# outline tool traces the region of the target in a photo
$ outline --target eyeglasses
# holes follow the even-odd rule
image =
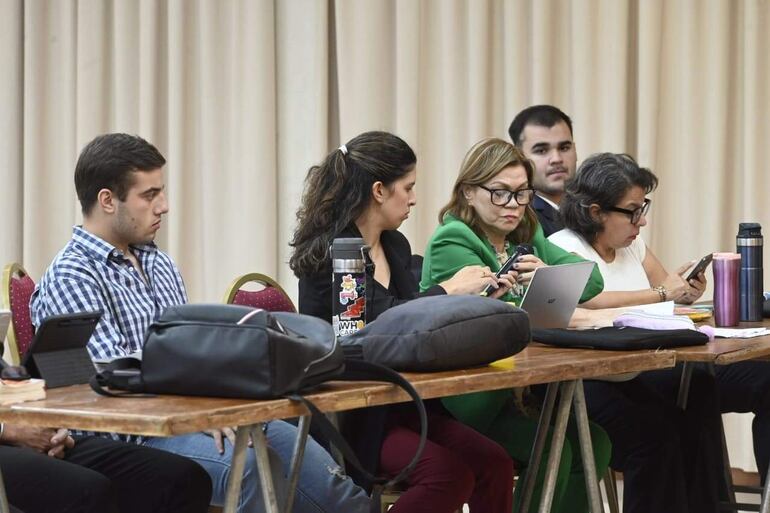
[[[646,216],[650,208],[651,200],[647,198],[645,198],[642,206],[632,210],[618,207],[605,207],[604,210],[622,213],[629,216],[631,223],[635,225],[638,224],[642,216]]]
[[[500,206],[504,206],[509,204],[512,198],[515,199],[516,204],[523,206],[528,204],[532,201],[535,191],[531,188],[519,189],[515,191],[511,191],[506,189],[490,189],[482,185],[477,185],[490,193],[490,198],[493,205]]]

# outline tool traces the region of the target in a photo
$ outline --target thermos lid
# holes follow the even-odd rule
[[[737,238],[762,238],[761,227],[760,223],[740,223]]]
[[[333,241],[331,250],[333,259],[354,259],[362,260],[361,248],[365,246],[364,240],[359,237],[354,238],[335,238]]]

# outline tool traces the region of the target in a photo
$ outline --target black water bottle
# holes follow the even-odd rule
[[[336,337],[353,334],[364,327],[366,323],[366,262],[365,253],[369,250],[362,238],[335,238],[331,246],[332,272],[332,323]]]
[[[741,256],[740,281],[740,321],[761,321],[763,317],[763,249],[763,240],[760,223],[740,223],[738,234],[736,238],[737,251]]]

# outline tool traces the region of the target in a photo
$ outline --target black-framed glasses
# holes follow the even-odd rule
[[[511,198],[515,199],[516,204],[523,206],[531,203],[535,192],[533,188],[519,189],[515,191],[511,191],[507,189],[491,189],[481,185],[477,186],[489,192],[492,204],[498,206],[504,206],[511,202]]]
[[[642,206],[632,210],[618,207],[605,207],[604,210],[609,211],[622,213],[629,216],[631,223],[635,225],[638,224],[642,216],[646,216],[649,211],[651,203],[651,199],[645,198]]]

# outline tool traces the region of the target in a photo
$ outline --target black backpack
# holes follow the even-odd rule
[[[352,465],[379,490],[381,486],[389,486],[403,480],[418,462],[427,438],[427,417],[424,404],[414,387],[398,373],[384,366],[358,360],[346,361],[330,324],[312,316],[282,312],[273,313],[244,306],[215,304],[170,306],[147,330],[141,359],[124,358],[113,361],[101,372],[91,379],[91,387],[102,395],[126,397],[146,397],[150,394],[162,394],[263,399],[286,398],[303,403],[311,413],[313,423],[327,441],[335,445]],[[398,385],[413,399],[421,421],[421,439],[412,461],[397,475],[390,479],[373,475],[363,468],[354,452],[326,416],[300,393],[328,380],[359,381],[382,381]]]

